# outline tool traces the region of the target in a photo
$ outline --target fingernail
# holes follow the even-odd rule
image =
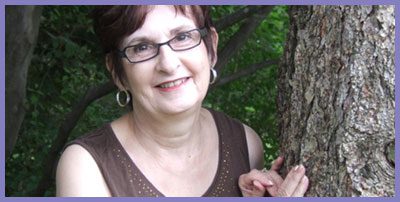
[[[262,184],[258,181],[254,180],[253,183],[254,186],[258,189],[259,189],[259,190],[264,188],[263,184]]]
[[[297,171],[299,167],[299,165],[296,165],[294,169],[294,171]]]
[[[268,180],[266,181],[266,185],[271,186],[275,185],[274,184],[272,181]]]
[[[306,177],[305,175],[302,179],[302,183],[306,183],[308,179],[307,175]]]

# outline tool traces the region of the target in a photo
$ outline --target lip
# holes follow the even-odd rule
[[[161,91],[165,92],[169,92],[177,89],[186,84],[190,78],[191,77],[182,77],[180,78],[163,82],[156,85],[155,84],[155,88],[159,89]],[[161,86],[164,85],[164,87]],[[171,86],[168,86],[169,84]],[[166,84],[167,86],[165,86]]]

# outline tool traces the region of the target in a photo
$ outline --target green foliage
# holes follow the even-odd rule
[[[37,44],[29,71],[28,76],[26,103],[27,112],[21,129],[19,138],[11,158],[6,161],[6,195],[19,196],[27,195],[36,188],[38,182],[41,177],[42,167],[41,162],[45,159],[53,141],[64,118],[78,99],[83,96],[88,87],[102,83],[108,80],[107,72],[98,50],[94,35],[91,25],[91,21],[87,16],[91,7],[83,6],[53,6],[44,7]],[[114,118],[117,111],[115,107],[102,108],[106,105],[110,105],[109,99],[113,99],[108,96],[90,106],[81,119],[78,126],[73,132],[71,138],[75,137],[97,127],[108,119]]]
[[[220,110],[242,121],[246,124],[254,129],[261,137],[264,143],[265,159],[265,166],[269,167],[272,160],[277,157],[278,143],[276,121],[276,90],[277,66],[274,65],[260,70],[249,76],[239,79],[224,86],[219,87],[209,93],[205,101],[206,106]],[[220,77],[224,77],[247,67],[252,64],[267,60],[280,59],[283,52],[283,47],[287,31],[288,23],[287,7],[283,6],[275,6],[273,10],[268,17],[261,24],[243,48],[232,58],[227,66],[219,74]],[[219,47],[223,47],[231,35],[239,29],[240,25],[236,25],[219,33],[221,43]],[[222,13],[231,12],[239,8],[235,6],[229,7],[214,7],[214,13],[222,12]],[[222,14],[216,15],[223,16]]]
[[[105,67],[104,60],[92,28],[89,16],[91,6],[46,6],[43,11],[37,44],[29,71],[27,88],[26,107],[27,112],[21,129],[20,135],[11,157],[6,163],[6,196],[29,196],[36,187],[42,175],[42,161],[46,158],[52,143],[58,133],[58,129],[73,105],[82,97],[89,86],[94,86],[107,81],[109,77]],[[278,145],[276,134],[276,82],[277,66],[271,66],[256,72],[256,73],[210,91],[205,101],[204,105],[224,112],[242,121],[253,128],[263,139],[265,150],[266,166],[276,155]],[[288,18],[286,12],[286,7],[277,6],[256,31],[246,45],[228,64],[220,75],[226,76],[250,65],[258,62],[273,59],[278,59],[282,53]],[[114,94],[110,94],[93,103],[87,108],[70,137],[70,140],[118,117],[123,113],[114,101]],[[217,19],[238,9],[240,6],[216,6],[212,8],[214,18]],[[220,48],[228,41],[226,40],[240,27],[240,23],[220,33]],[[54,195],[54,186],[45,194],[49,196]]]

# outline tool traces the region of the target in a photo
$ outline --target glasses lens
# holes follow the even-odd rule
[[[140,43],[140,44],[128,47],[127,49],[126,47],[125,53],[130,61],[133,62],[137,62],[145,60],[155,56],[157,53],[157,45],[149,43]]]
[[[196,46],[200,43],[201,39],[201,36],[199,30],[196,30],[198,29],[187,32],[181,33],[174,37],[169,43],[172,49],[175,50],[179,51],[180,50],[186,50],[192,48]]]
[[[199,45],[202,37],[206,35],[207,33],[202,30],[203,36],[200,31],[200,30],[197,29],[186,32],[183,32],[178,34],[168,42],[162,43],[157,44],[148,42],[143,42],[137,45],[129,46],[124,49],[125,53],[122,57],[126,56],[128,60],[132,63],[136,63],[145,61],[150,59],[154,57],[158,54],[159,47],[163,45],[168,44],[172,50],[178,51],[182,51],[190,49],[195,47]]]

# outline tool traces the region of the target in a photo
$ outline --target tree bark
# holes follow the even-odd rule
[[[285,174],[291,165],[302,164],[306,167],[310,185],[307,196],[394,196],[394,121],[395,99],[394,90],[395,84],[394,73],[395,29],[394,6],[292,6],[289,13],[291,22],[284,55],[279,73],[278,90],[278,117],[281,155],[285,157],[285,168],[281,170]]]
[[[24,103],[26,92],[26,83],[28,70],[37,38],[41,11],[41,6],[6,6],[6,39],[5,43],[6,55],[6,87],[5,91],[6,97],[6,152],[5,156],[7,159],[10,155],[18,137],[19,130],[25,114]]]

